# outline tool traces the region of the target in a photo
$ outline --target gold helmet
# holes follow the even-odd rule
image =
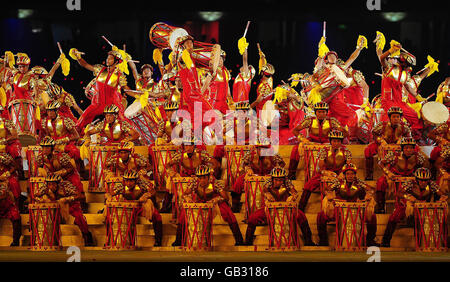
[[[134,147],[134,146],[133,142],[125,141],[123,141],[119,144],[117,152],[118,151],[131,151],[129,152],[133,151]]]
[[[123,179],[135,180],[138,179],[139,176],[137,172],[133,170],[126,170],[123,175]]]
[[[62,177],[58,174],[55,174],[51,173],[47,175],[45,179],[46,182],[60,182],[62,181]]]
[[[347,170],[351,170],[355,172],[356,174],[357,172],[357,167],[352,163],[348,164],[347,164],[343,166],[342,171],[344,174]]]
[[[404,60],[405,61],[409,64],[415,66],[416,64],[416,57],[410,53],[402,50],[400,53],[400,60]]]
[[[328,133],[329,140],[330,139],[342,139],[340,140],[344,139],[344,135],[341,131],[335,130],[333,130]]]
[[[269,75],[273,75],[275,73],[275,69],[274,69],[273,65],[272,65],[268,63],[266,64],[265,65],[261,67],[261,71],[266,74]]]
[[[238,110],[249,110],[250,108],[250,104],[247,102],[240,102],[236,103],[235,109]]]
[[[409,137],[402,137],[400,141],[400,144],[402,147],[407,145],[411,145],[415,146],[416,144],[415,140],[413,139],[415,138]]]
[[[61,106],[61,102],[57,100],[52,100],[54,101],[49,101],[46,106],[46,110],[58,110]]]
[[[40,142],[40,146],[55,146],[56,144],[55,140],[49,136],[45,136]]]
[[[48,74],[47,70],[44,67],[40,66],[33,66],[35,67],[31,68],[32,73],[36,75],[44,75]]]
[[[190,35],[186,34],[188,35],[181,36],[177,38],[174,45],[177,47],[178,47],[184,44],[187,40],[191,40],[194,41],[194,38]]]
[[[108,52],[108,55],[112,55],[113,56],[117,59],[121,61],[125,60],[124,59],[121,53],[117,51],[112,50]]]
[[[59,96],[62,92],[62,88],[58,85],[55,83],[49,83],[47,87],[47,91],[51,94],[53,94],[55,96]]]
[[[416,170],[414,174],[416,178],[416,179],[423,180],[427,180],[431,179],[431,172],[428,168],[422,167]]]
[[[148,68],[151,69],[152,73],[154,71],[153,67],[149,64],[146,64],[142,65],[140,69],[141,69],[141,73],[144,69]]]
[[[112,104],[105,106],[103,113],[106,114],[118,114],[119,112],[119,107],[113,104]]]
[[[286,169],[285,169],[281,167],[276,167],[272,169],[271,173],[271,177],[276,178],[282,178],[287,176],[287,173]]]
[[[16,63],[18,65],[29,65],[30,63],[30,59],[26,53],[17,53],[16,56],[17,56]]]
[[[401,107],[393,106],[394,107],[389,108],[387,113],[389,117],[393,114],[398,114],[403,115],[403,111]]]
[[[199,176],[210,175],[212,171],[210,167],[205,165],[201,165],[197,167],[195,172],[196,176]]]
[[[177,102],[171,102],[169,101],[164,104],[164,110],[167,111],[173,111],[179,109],[179,103]]]
[[[315,104],[314,107],[314,111],[321,110],[326,110],[328,111],[329,109],[329,105],[325,102],[319,102]]]

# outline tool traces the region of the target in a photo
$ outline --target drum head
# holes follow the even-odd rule
[[[176,50],[176,46],[177,47],[175,44],[177,39],[183,36],[185,36],[189,35],[187,31],[186,30],[181,28],[176,28],[178,29],[173,30],[171,34],[170,33],[169,42],[170,46],[172,50]]]
[[[141,113],[142,107],[139,100],[136,100],[125,110],[124,115],[125,117],[130,119],[134,117],[140,113]]]
[[[443,104],[438,102],[433,101],[427,103],[423,105],[422,110],[423,117],[428,121],[434,124],[440,124],[444,123],[448,120],[449,116],[449,112],[447,107]]]

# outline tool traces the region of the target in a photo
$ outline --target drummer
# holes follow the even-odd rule
[[[388,144],[398,144],[402,137],[411,137],[411,129],[406,123],[402,121],[403,112],[402,108],[398,107],[391,107],[388,112],[389,121],[383,121],[376,124],[372,131],[374,141],[367,146],[364,151],[365,156],[366,170],[366,180],[373,180],[374,160],[374,156],[378,153],[378,149],[380,146],[384,146]]]
[[[150,199],[155,198],[156,192],[151,182],[144,180],[139,177],[139,173],[135,170],[127,170],[122,174],[123,182],[115,185],[112,197],[113,197],[114,201],[137,201],[141,204],[134,216],[143,216],[148,220],[152,222],[155,234],[155,241],[154,246],[157,247],[162,245],[162,235],[163,229],[162,222],[162,218],[158,211],[154,206],[153,201]]]
[[[252,145],[251,150],[245,153],[241,161],[241,166],[238,172],[236,181],[233,185],[233,190],[231,191],[232,201],[232,208],[233,212],[239,213],[241,208],[241,196],[244,191],[245,177],[255,175],[262,176],[269,175],[275,167],[284,167],[285,163],[281,156],[273,152],[265,155],[261,152],[265,150],[270,152],[273,148],[271,148],[270,140],[267,138],[259,137],[257,145]]]
[[[450,136],[450,120],[446,120],[448,121],[438,126],[428,134],[428,137],[438,144],[433,149],[430,155],[430,162],[432,165],[432,177],[435,178],[436,176],[436,172],[439,168],[437,167],[437,163],[442,163],[441,152],[445,146],[449,146]]]
[[[11,69],[12,74],[8,82],[12,87],[13,90],[10,97],[9,101],[17,99],[21,99],[34,100],[33,94],[33,90],[36,84],[36,78],[33,73],[29,68],[30,64],[30,59],[26,53],[16,53],[17,58],[16,59],[17,69],[15,68]],[[9,68],[8,64],[6,64],[5,68]]]
[[[415,180],[410,180],[403,184],[404,189],[399,191],[397,197],[400,199],[395,204],[394,212],[390,215],[382,241],[381,247],[390,247],[390,242],[398,222],[406,217],[413,216],[414,206],[414,202],[447,202],[448,196],[443,193],[435,182],[431,180],[431,173],[429,169],[424,167],[419,167],[414,173]]]
[[[384,158],[379,161],[379,165],[385,174],[377,179],[376,198],[377,206],[376,213],[385,214],[385,201],[386,191],[391,187],[388,183],[392,182],[395,176],[408,177],[413,176],[415,169],[422,167],[429,167],[429,162],[424,154],[416,149],[416,141],[411,137],[402,137],[400,141],[401,152],[389,151]]]
[[[265,182],[263,188],[265,202],[298,202],[298,195],[297,191],[291,182],[287,177],[287,173],[285,169],[281,167],[277,167],[271,170],[271,178]],[[267,220],[267,207],[262,207],[251,214],[248,219],[248,224],[245,241],[245,245],[253,245],[254,235],[257,223],[266,222]],[[295,219],[301,229],[304,239],[304,246],[313,246],[317,245],[312,240],[312,235],[306,216],[301,210],[298,210],[297,216]]]
[[[184,202],[197,203],[214,203],[213,212],[215,214],[218,208],[223,219],[223,220],[227,222],[233,234],[235,241],[235,246],[243,245],[243,238],[237,221],[235,216],[231,210],[228,201],[228,195],[224,189],[223,181],[217,180],[212,176],[212,171],[210,167],[205,165],[201,165],[196,168],[194,178],[190,185],[184,192],[182,198]],[[177,228],[176,239],[172,246],[180,246],[182,237],[183,227],[186,221],[186,213],[184,209],[181,209],[180,218]]]
[[[121,119],[119,116],[119,107],[113,104],[105,106],[103,112],[106,118],[97,124],[92,128],[86,132],[84,145],[87,146],[90,142],[90,137],[91,135],[99,133],[101,137],[107,138],[106,140],[102,140],[101,145],[111,145],[120,143],[122,141],[129,141],[133,142],[138,140],[140,136],[138,132],[126,121]]]
[[[326,194],[322,202],[322,210],[317,215],[317,226],[318,234],[320,239],[319,244],[321,246],[328,246],[328,237],[326,224],[331,221],[335,220],[335,199],[342,200],[348,202],[354,202],[365,201],[368,205],[365,210],[366,214],[365,217],[367,225],[366,246],[380,246],[375,241],[377,226],[377,220],[376,215],[374,212],[375,205],[374,194],[375,189],[359,179],[356,175],[357,173],[357,169],[355,165],[351,163],[344,165],[342,170],[343,178],[334,178],[328,189],[325,193]]]
[[[4,183],[12,193],[14,197],[14,202],[16,207],[21,211],[23,208],[23,202],[21,198],[21,186],[20,188],[18,173],[12,157],[9,153],[5,152],[0,152],[0,183]]]
[[[23,170],[21,152],[21,145],[18,138],[17,129],[15,124],[10,120],[3,117],[4,108],[0,104],[0,152],[6,152],[11,155],[14,160],[14,165],[21,178],[23,178]]]
[[[85,246],[95,246],[91,232],[89,231],[87,222],[81,208],[80,201],[84,201],[84,195],[81,195],[77,188],[69,181],[65,180],[58,174],[49,173],[45,178],[45,184],[39,187],[38,191],[36,192],[34,200],[37,202],[57,202],[61,207],[61,215],[67,223],[69,214],[75,218],[74,222],[79,228],[82,234],[84,240]]]
[[[438,87],[437,91],[436,102],[438,102],[443,103],[448,109],[450,106],[450,87],[449,89],[450,83],[450,77],[447,77]]]
[[[294,145],[292,149],[289,164],[289,178],[295,181],[298,164],[300,160],[300,152],[304,149],[300,148],[307,143],[328,143],[329,141],[328,135],[330,131],[335,130],[341,131],[344,135],[344,137],[348,135],[347,129],[342,126],[336,118],[330,117],[328,115],[329,105],[324,102],[319,102],[314,105],[314,110],[315,116],[307,117],[293,129],[294,136],[298,136],[300,143],[299,145]],[[306,139],[300,131],[307,130],[307,137]]]
[[[161,119],[158,124],[157,139],[155,145],[163,145],[174,144],[172,138],[175,136],[179,137],[182,129],[187,128],[184,126],[178,126],[182,124],[180,118],[175,114],[179,108],[179,103],[177,102],[167,101],[164,105],[165,118]],[[181,141],[178,137],[177,139]],[[173,131],[176,130],[176,132]]]

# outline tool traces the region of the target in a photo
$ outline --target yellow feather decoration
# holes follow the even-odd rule
[[[78,60],[78,58],[76,54],[78,51],[76,48],[71,48],[69,52],[69,56],[74,60]]]
[[[322,86],[317,85],[317,86],[313,88],[310,92],[308,96],[308,103],[309,105],[313,105],[321,101],[323,99],[321,99],[322,97],[320,93],[321,87]]]
[[[367,42],[367,38],[365,36],[359,35],[357,42],[357,47],[360,46],[363,48],[367,48],[366,49],[368,48]]]
[[[421,118],[421,113],[422,103],[418,102],[413,104],[407,103],[414,111],[416,111],[417,114],[419,119]]]
[[[322,58],[329,52],[329,49],[325,43],[326,40],[325,37],[322,37],[319,43],[319,47],[318,56]]]
[[[386,41],[384,34],[378,31],[376,31],[377,37],[379,36],[379,38],[377,42],[376,43],[376,49],[379,49],[383,50],[385,45]]]
[[[427,56],[428,64],[425,65],[425,67],[430,69],[429,73],[428,73],[427,77],[429,76],[436,71],[439,72],[438,67],[438,63],[434,61],[434,59],[430,56],[429,55]]]
[[[245,37],[243,37],[238,40],[238,46],[239,52],[242,56],[243,54],[248,47],[249,43],[248,44]]]
[[[40,107],[38,107],[40,106],[36,107],[36,113],[35,111],[36,120],[40,120],[41,119],[40,112]]]
[[[62,72],[64,76],[67,76],[69,74],[70,70],[70,61],[66,58],[64,54],[63,53],[59,56],[62,58],[61,65]]]
[[[193,65],[193,63],[190,55],[188,50],[186,49],[184,50],[183,50],[182,54],[182,58],[187,67],[187,68],[191,68]]]
[[[15,62],[14,54],[10,51],[6,51],[5,54],[5,58],[9,59],[8,60],[8,64],[11,69],[14,66]]]
[[[391,48],[393,48],[394,44],[395,45],[401,44],[400,43],[394,40],[391,40],[390,43]],[[390,55],[394,56],[399,56],[400,54],[400,49],[397,50]]]
[[[1,85],[0,88],[0,102],[1,106],[5,107],[6,106],[7,96],[5,91],[3,87]]]
[[[276,87],[275,91],[274,100],[277,103],[282,101],[287,98],[287,90],[281,87]]]
[[[155,64],[163,65],[163,59],[161,49],[157,48],[155,50],[154,48],[153,55],[153,60]]]
[[[303,75],[300,73],[295,73],[297,74],[292,74],[291,77],[292,78],[291,87],[296,87],[298,85],[299,81],[299,80],[303,78]]]

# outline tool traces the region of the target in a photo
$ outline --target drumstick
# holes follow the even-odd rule
[[[324,21],[323,24],[323,37],[326,38],[326,21]]]
[[[61,46],[59,42],[57,42],[57,45],[59,49],[60,53],[60,54],[64,54],[63,53]]]
[[[248,21],[245,29],[243,37],[246,37],[246,34],[248,30],[250,23],[250,21]]]
[[[101,37],[112,47],[114,46],[106,37],[102,35]]]
[[[378,73],[373,73],[378,76],[384,76],[382,74]]]
[[[427,67],[424,67],[424,68],[420,70],[417,72],[415,73],[418,74],[424,71]],[[439,65],[440,61],[439,60],[435,62],[437,62]]]

